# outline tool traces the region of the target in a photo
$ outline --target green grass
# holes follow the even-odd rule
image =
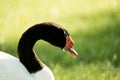
[[[45,21],[49,21],[57,23],[64,26],[70,33],[72,37],[75,42],[75,46],[74,47],[79,54],[79,57],[76,59],[74,59],[70,56],[64,52],[63,53],[60,49],[53,46],[43,41],[38,41],[35,46],[34,48],[36,52],[40,58],[45,63],[51,68],[55,75],[56,80],[120,80],[120,76],[119,78],[120,72],[120,5],[119,7],[120,1],[118,0],[74,0],[76,1],[70,0],[52,0],[52,2],[47,0],[16,0],[18,1],[10,0],[1,0],[0,3],[0,9],[1,7],[0,16],[0,50],[3,51],[7,52],[17,57],[17,44],[21,35],[26,29],[35,24],[38,23]]]
[[[56,75],[56,80],[62,80],[60,79],[67,80],[118,80],[120,79],[119,75],[119,71],[120,71],[117,67],[116,69],[112,67],[112,66],[108,61],[107,65],[106,63],[99,63],[93,64],[95,63],[87,64],[81,63],[74,66],[68,68],[64,70],[64,68],[61,68],[60,65],[56,65],[54,69],[53,70],[55,74],[59,74],[60,75]],[[74,71],[71,71],[72,70]]]

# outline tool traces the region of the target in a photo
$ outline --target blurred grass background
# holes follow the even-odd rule
[[[53,46],[43,41],[38,41],[35,46],[34,48],[39,57],[43,60],[43,62],[51,68],[54,73],[56,80],[120,80],[120,26],[120,1],[118,0],[50,0],[19,0],[13,1],[15,0],[0,0],[0,50],[3,51],[7,52],[17,57],[17,45],[20,37],[25,30],[31,26],[37,23],[40,23],[46,21],[54,22],[63,26],[68,30],[76,44],[75,45],[74,47],[79,54],[79,57],[76,59],[74,59],[70,56],[64,52],[63,53],[60,49]]]

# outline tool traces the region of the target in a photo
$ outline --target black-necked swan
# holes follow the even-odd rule
[[[52,72],[46,65],[42,63],[42,61],[38,58],[33,49],[34,45],[37,40],[41,40],[41,39],[50,43],[51,44],[67,51],[71,53],[74,58],[75,56],[76,58],[77,54],[73,48],[71,47],[75,44],[74,43],[72,39],[66,29],[65,29],[59,25],[51,22],[42,22],[44,23],[37,24],[31,27],[26,31],[25,31],[20,39],[19,43],[18,44],[18,53],[19,59],[4,52],[0,52],[0,80],[54,80],[54,77]]]

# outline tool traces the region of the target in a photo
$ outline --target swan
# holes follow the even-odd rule
[[[0,51],[0,80],[55,80],[55,79],[52,72],[38,57],[33,49],[35,42],[39,40],[43,40],[46,41],[51,44],[65,50],[66,51],[70,53],[73,57],[77,57],[77,52],[72,48],[74,44],[74,42],[70,36],[67,30],[65,29],[61,26],[52,22],[45,22],[37,24],[36,24],[26,30],[21,37],[18,44],[18,53],[19,59],[7,53]]]

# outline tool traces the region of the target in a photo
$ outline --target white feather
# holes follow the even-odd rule
[[[20,59],[15,58],[15,57],[8,54],[0,51],[0,80],[54,80],[54,78],[53,74],[49,68],[47,67],[45,67],[41,70],[35,73],[31,74],[30,74],[26,68],[24,66],[19,60]]]

